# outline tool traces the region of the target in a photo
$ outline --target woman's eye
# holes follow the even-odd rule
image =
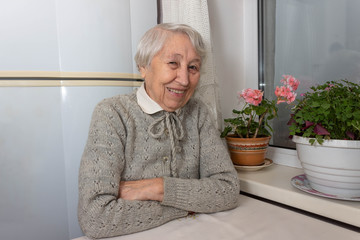
[[[197,72],[199,70],[198,66],[194,65],[192,65],[188,67],[190,71]]]
[[[172,66],[173,67],[179,66],[178,65],[178,63],[176,62],[169,62],[168,64]]]

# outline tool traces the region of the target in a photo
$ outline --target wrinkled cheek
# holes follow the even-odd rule
[[[194,93],[194,91],[192,91],[192,92],[187,94],[187,95],[184,99],[184,104],[186,104],[193,95]]]

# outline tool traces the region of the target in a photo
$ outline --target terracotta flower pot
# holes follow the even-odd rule
[[[239,165],[254,166],[264,164],[265,159],[265,155],[268,147],[271,136],[267,137],[253,138],[239,138],[234,135],[230,135],[225,137],[226,139],[232,161],[234,164]]]

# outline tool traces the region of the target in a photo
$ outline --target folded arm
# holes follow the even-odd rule
[[[163,178],[155,178],[151,179],[145,179],[134,181],[122,181],[120,182],[119,193],[119,198],[121,198],[127,200],[152,200],[161,202],[163,199],[164,189]]]

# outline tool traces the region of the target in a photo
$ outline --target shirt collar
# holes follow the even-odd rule
[[[137,90],[136,94],[137,98],[137,102],[140,107],[145,113],[149,114],[153,114],[158,112],[163,111],[163,108],[157,103],[152,99],[150,97],[146,92],[145,87],[145,83],[144,81],[138,90]],[[176,112],[174,113],[178,114],[180,113],[180,109],[178,109],[174,111]]]
[[[161,106],[152,99],[149,96],[146,92],[145,88],[145,84],[144,81],[136,93],[137,97],[137,102],[140,107],[145,113],[149,114],[153,114],[163,110]]]

